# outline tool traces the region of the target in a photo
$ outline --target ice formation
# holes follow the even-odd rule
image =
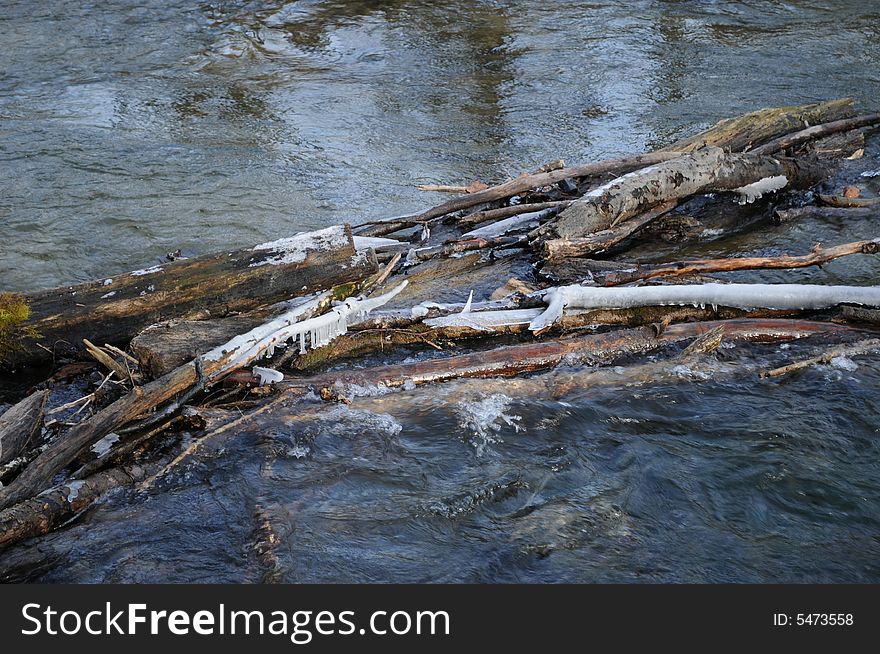
[[[329,293],[324,293],[315,298],[289,310],[277,318],[233,339],[203,355],[204,360],[217,361],[224,357],[228,358],[227,363],[217,374],[230,370],[263,356],[272,357],[275,348],[288,342],[298,343],[301,352],[306,352],[307,346],[313,349],[327,345],[335,338],[346,333],[349,325],[363,319],[368,312],[385,304],[406,287],[406,280],[390,291],[376,298],[349,298],[323,315],[301,319],[317,310],[321,303],[329,297]]]
[[[342,226],[337,225],[325,229],[309,232],[300,233],[292,236],[260,244],[253,247],[253,251],[274,251],[274,255],[250,264],[250,268],[266,265],[285,265],[297,263],[304,261],[309,251],[316,250],[325,250],[345,247],[348,243],[348,235]]]
[[[766,177],[756,182],[736,189],[733,192],[739,196],[738,203],[743,204],[753,203],[757,199],[761,198],[764,194],[774,192],[783,188],[787,185],[788,181],[787,177],[783,175]]]
[[[551,326],[561,317],[564,308],[583,309],[620,309],[645,306],[684,305],[705,306],[722,306],[746,309],[822,309],[845,303],[880,307],[880,286],[859,287],[788,284],[710,284],[631,287],[588,287],[575,285],[559,287],[547,291],[544,298],[548,308],[531,322],[529,330],[540,331]]]

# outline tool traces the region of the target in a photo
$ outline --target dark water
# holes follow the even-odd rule
[[[5,2],[0,15],[0,289],[19,290],[73,282],[144,266],[176,248],[195,253],[256,242],[327,224],[395,215],[426,207],[438,198],[413,189],[418,184],[502,180],[556,158],[575,163],[650,149],[730,115],[761,107],[853,95],[862,109],[876,108],[880,89],[880,8],[865,2],[473,2],[237,2],[233,3],[119,2],[89,4]],[[807,347],[725,350],[725,371],[712,380],[663,378],[653,384],[604,386],[556,398],[531,398],[510,385],[485,392],[467,383],[361,400],[321,418],[302,408],[249,427],[199,454],[147,493],[115,495],[54,535],[0,553],[2,578],[71,581],[832,581],[880,581],[880,451],[877,428],[880,357],[873,355],[819,367],[782,381],[759,381],[751,368],[812,351]],[[778,227],[689,249],[687,254],[802,252],[819,240],[827,245],[878,235],[869,220],[830,224],[816,221]],[[850,257],[818,270],[744,274],[754,280],[876,284],[880,266],[866,257]],[[870,194],[880,187],[857,173],[880,168],[880,142],[873,136],[863,159],[848,163],[834,183],[857,182]],[[279,538],[272,563],[254,554],[268,521]]]

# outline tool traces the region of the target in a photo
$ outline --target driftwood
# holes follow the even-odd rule
[[[712,127],[693,136],[678,141],[663,149],[668,151],[691,152],[707,145],[717,146],[733,152],[745,151],[767,141],[809,126],[851,117],[854,113],[852,98],[844,98],[826,102],[796,106],[761,109],[738,117],[722,120]]]
[[[750,151],[755,154],[767,155],[782,151],[802,144],[806,142],[834,134],[880,123],[880,113],[872,113],[811,126],[797,132],[791,133],[764,144]]]
[[[531,232],[531,238],[577,238],[602,230],[608,229],[661,203],[680,200],[695,195],[718,191],[734,191],[767,179],[780,182],[769,187],[768,191],[814,184],[818,179],[818,166],[806,161],[745,154],[729,154],[716,147],[707,147],[691,154],[635,171],[597,188],[575,201],[554,220]],[[761,188],[748,189],[749,202],[760,196]]]
[[[546,259],[554,259],[585,256],[603,253],[617,246],[651,222],[669,212],[677,206],[677,201],[671,201],[656,206],[635,217],[625,221],[614,227],[596,232],[581,238],[550,239],[543,243],[543,254]]]
[[[0,511],[0,547],[4,547],[28,538],[48,533],[87,507],[97,499],[111,490],[143,479],[159,470],[167,463],[167,458],[145,463],[134,463],[109,469],[80,480],[70,481],[57,485],[36,497],[28,499]]]
[[[299,306],[247,333],[236,337],[202,356],[133,391],[73,428],[41,454],[9,487],[0,490],[0,507],[5,507],[41,492],[55,475],[67,466],[84,450],[115,429],[154,409],[180,393],[186,398],[229,371],[252,363],[290,338],[299,338],[300,347],[304,347],[307,332],[311,334],[311,347],[317,347],[326,343],[336,329],[344,333],[346,315],[357,316],[396,292],[392,291],[384,297],[334,308],[332,312],[312,319],[303,320],[304,316],[311,315],[321,310],[321,303],[329,299],[329,293]],[[182,403],[180,399],[171,407],[178,408]],[[319,321],[313,326],[305,327],[312,321]]]
[[[876,207],[880,206],[880,198],[847,197],[843,196],[819,194],[818,199],[822,204],[830,207],[849,208]]]
[[[504,377],[555,367],[564,361],[574,363],[578,361],[594,363],[629,354],[642,353],[697,337],[723,325],[725,339],[738,338],[751,341],[791,340],[817,334],[834,334],[859,333],[856,329],[842,325],[812,321],[776,319],[745,319],[721,322],[687,323],[669,326],[659,336],[649,327],[503,347],[488,351],[411,363],[337,372],[282,382],[281,387],[299,389],[333,387],[336,383],[398,387],[407,383],[422,384],[461,378]]]
[[[786,269],[807,267],[822,264],[841,257],[856,254],[876,254],[880,249],[880,239],[873,239],[854,242],[828,248],[815,247],[809,254],[798,256],[783,255],[772,257],[750,257],[698,260],[656,264],[632,264],[626,267],[594,273],[591,278],[601,286],[613,286],[662,277],[675,277],[695,274],[725,272],[750,269]],[[598,269],[603,262],[595,262]]]
[[[41,431],[43,420],[44,411],[48,395],[48,391],[37,391],[10,408],[0,416],[0,466],[7,464],[17,457],[32,444]]]
[[[493,209],[474,212],[463,216],[455,220],[456,224],[462,227],[472,227],[482,223],[505,219],[517,215],[530,212],[559,207],[565,208],[572,202],[569,200],[554,201],[527,203]]]
[[[30,309],[30,317],[24,326],[37,331],[40,338],[23,338],[19,347],[0,355],[0,364],[14,365],[52,358],[52,354],[82,353],[84,338],[97,343],[124,345],[141,330],[154,323],[198,313],[219,317],[238,311],[244,311],[344,283],[356,281],[375,271],[378,266],[367,257],[358,257],[348,226],[337,226],[246,249],[175,261],[97,281],[25,295]]]
[[[816,218],[838,220],[842,220],[865,218],[872,218],[880,216],[880,206],[848,208],[808,206],[776,210],[774,214],[775,221],[779,223],[787,223],[809,218]]]
[[[384,221],[366,223],[355,228],[356,234],[368,236],[381,236],[409,227],[422,224],[426,221],[489,202],[507,198],[537,188],[559,182],[566,179],[629,171],[674,158],[676,153],[671,152],[651,153],[555,170],[543,173],[523,176],[484,190],[454,198],[437,206],[420,213]]]
[[[871,353],[880,350],[880,339],[873,338],[861,341],[850,345],[835,347],[820,355],[796,362],[760,373],[760,377],[779,377],[811,366],[830,363],[836,358],[856,356]]]

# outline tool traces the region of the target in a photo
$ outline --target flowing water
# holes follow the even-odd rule
[[[504,180],[556,158],[575,164],[653,148],[726,117],[762,107],[852,95],[862,109],[876,109],[880,91],[880,8],[869,2],[353,2],[203,2],[110,0],[98,3],[8,1],[0,11],[0,290],[35,289],[101,277],[158,262],[178,247],[192,254],[259,242],[330,224],[393,216],[427,207],[439,198],[414,189],[417,184]],[[320,420],[303,407],[272,421],[254,423],[196,457],[147,492],[115,494],[56,534],[0,552],[2,579],[73,581],[880,581],[880,447],[878,439],[880,356],[870,355],[818,367],[780,381],[759,380],[745,362],[775,361],[810,348],[730,348],[721,358],[740,365],[739,372],[608,387],[542,399],[467,385],[405,391],[390,401],[367,397]],[[770,228],[688,250],[693,255],[794,252],[879,235],[867,219],[848,223],[812,221]],[[752,280],[876,284],[880,266],[866,257],[852,257],[816,270],[746,274]],[[835,183],[858,182],[869,194],[880,192],[880,177],[862,178],[860,172],[880,169],[880,140],[869,138],[865,158],[847,163]],[[268,558],[254,554],[269,524],[279,543]]]

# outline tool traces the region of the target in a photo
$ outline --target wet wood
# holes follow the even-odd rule
[[[531,232],[530,237],[534,239],[564,238],[571,239],[584,237],[627,220],[663,203],[682,200],[693,195],[738,189],[768,178],[781,178],[785,189],[811,185],[821,178],[820,165],[810,161],[744,154],[726,153],[718,147],[708,147],[691,154],[638,171],[595,189],[573,203],[553,220]]]
[[[783,255],[772,257],[735,257],[720,259],[710,259],[654,264],[633,264],[626,268],[601,272],[597,270],[593,275],[593,280],[604,286],[613,286],[662,277],[675,277],[696,274],[712,273],[754,269],[792,269],[820,265],[841,257],[857,254],[876,254],[880,249],[880,239],[873,239],[854,242],[828,248],[815,247],[809,254],[797,256]]]
[[[201,355],[213,348],[228,341],[237,335],[248,331],[263,322],[266,318],[256,315],[248,314],[215,320],[193,321],[169,321],[152,326],[141,332],[131,341],[130,348],[138,359],[142,369],[153,379],[160,377]]]
[[[136,463],[112,468],[95,474],[84,479],[63,483],[53,487],[37,497],[31,498],[0,511],[0,547],[6,547],[20,541],[50,532],[90,505],[97,499],[114,489],[132,484],[147,477],[163,467],[167,462],[166,458],[155,461]]]
[[[37,391],[6,410],[0,417],[0,466],[7,464],[19,456],[33,444],[40,433],[42,427],[45,407],[49,391]]]
[[[639,155],[560,169],[538,174],[522,176],[485,190],[455,198],[420,213],[384,221],[369,223],[356,227],[355,231],[358,235],[375,236],[383,236],[402,229],[422,224],[426,221],[489,202],[503,199],[567,179],[592,176],[608,173],[623,173],[674,158],[677,154],[672,151]]]
[[[659,336],[649,327],[503,347],[488,351],[410,363],[328,373],[317,376],[281,382],[284,388],[317,388],[330,387],[338,382],[366,385],[402,386],[407,383],[422,384],[462,378],[495,377],[511,376],[554,367],[562,362],[597,362],[627,354],[642,353],[693,338],[716,328],[719,322],[674,324],[666,328]],[[723,321],[725,339],[733,338],[763,342],[795,339],[817,334],[843,334],[858,331],[846,326],[813,321],[776,319],[743,320]]]
[[[819,194],[818,199],[822,204],[830,207],[849,208],[872,207],[880,207],[880,198],[847,197],[843,196]]]
[[[376,270],[377,264],[365,256],[357,256],[349,226],[337,226],[291,243],[231,251],[167,263],[97,281],[32,293],[24,295],[30,306],[30,317],[26,325],[40,333],[39,339],[23,338],[20,348],[7,354],[0,365],[12,366],[49,359],[56,355],[80,355],[84,354],[83,339],[103,344],[124,345],[140,331],[152,324],[197,313],[213,317],[221,317],[347,282],[359,280]]]
[[[782,209],[774,211],[774,220],[778,223],[785,223],[808,219],[820,219],[840,221],[855,219],[880,217],[880,206],[848,208],[809,206]]]
[[[880,113],[871,113],[854,117],[833,121],[811,126],[801,130],[778,138],[753,149],[752,154],[767,155],[789,149],[810,141],[838,133],[874,125],[880,123]]]
[[[668,151],[691,152],[707,145],[722,147],[733,152],[746,151],[760,144],[783,135],[791,133],[809,126],[849,118],[854,115],[853,102],[852,98],[843,98],[826,102],[792,106],[760,109],[735,118],[723,119],[714,126],[695,135],[680,140],[663,149]]]
[[[762,372],[760,377],[778,377],[816,365],[828,364],[837,358],[857,356],[880,351],[880,339],[873,338],[861,341],[850,345],[834,347],[818,356],[813,357]]]
[[[603,253],[618,246],[657,218],[666,214],[677,206],[677,201],[663,203],[646,211],[640,215],[625,221],[614,227],[596,232],[588,236],[576,238],[551,239],[543,242],[543,252],[544,258],[549,260],[570,257],[580,257]]]

